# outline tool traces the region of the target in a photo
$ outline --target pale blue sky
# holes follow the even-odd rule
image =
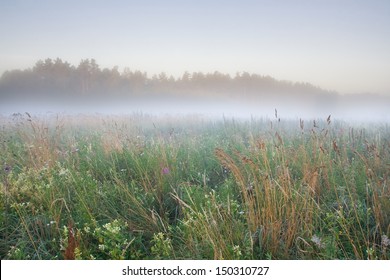
[[[176,1],[122,1],[108,0],[104,1],[60,0],[0,0],[0,74],[9,69],[32,67],[38,59],[59,57],[76,65],[84,58],[95,58],[101,67],[119,66],[121,71],[126,65],[132,70],[146,71],[150,75],[164,71],[177,77],[185,71],[221,72],[233,74],[243,71],[273,76],[278,79],[309,82],[321,87],[343,93],[357,93],[366,92],[390,94],[390,1],[368,0],[306,0],[296,1],[268,0],[206,1],[202,0]]]

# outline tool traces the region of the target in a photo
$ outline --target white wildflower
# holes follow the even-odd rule
[[[388,235],[382,235],[381,237],[382,241],[381,239],[382,246],[387,247],[390,245],[390,239],[386,236]]]
[[[105,245],[103,244],[99,244],[98,246],[99,250],[104,251],[105,249]]]
[[[90,227],[89,226],[85,226],[84,229],[85,233],[90,233]]]
[[[59,172],[59,176],[65,176],[69,174],[70,173],[68,169],[64,168],[61,168]]]
[[[242,254],[240,248],[240,246],[238,245],[234,245],[233,248],[233,252],[234,250],[235,257],[240,257]]]
[[[106,229],[106,230],[113,234],[118,234],[120,232],[121,228],[119,224],[118,220],[114,220],[112,223],[108,223],[102,226]]]
[[[316,235],[313,235],[311,239],[312,242],[319,248],[324,248],[324,244],[322,243],[321,238]]]

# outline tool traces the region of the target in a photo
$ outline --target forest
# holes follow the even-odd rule
[[[48,58],[44,60],[39,60],[32,68],[11,70],[4,72],[0,79],[0,110],[8,114],[27,111],[34,112],[34,106],[38,107],[48,103],[44,110],[64,110],[78,106],[84,110],[86,106],[99,110],[111,108],[111,112],[117,113],[117,109],[120,105],[126,113],[137,111],[152,113],[156,111],[156,107],[162,109],[166,113],[176,112],[180,108],[189,111],[203,113],[212,111],[220,116],[229,112],[235,117],[239,116],[238,112],[242,111],[258,116],[264,115],[267,110],[272,113],[273,109],[278,107],[280,113],[286,117],[304,118],[325,117],[331,114],[338,118],[366,120],[385,120],[390,106],[390,96],[375,94],[352,94],[344,95],[335,91],[323,89],[305,82],[297,82],[278,80],[270,76],[238,71],[234,77],[217,71],[211,73],[195,72],[191,73],[185,72],[179,77],[174,77],[164,72],[149,77],[147,73],[139,70],[132,70],[126,66],[122,72],[117,65],[111,69],[100,67],[95,59],[82,59],[77,67],[59,58],[53,59]],[[22,110],[19,105],[27,104]]]
[[[128,95],[160,92],[167,93],[183,93],[183,91],[194,94],[202,92],[210,92],[222,94],[231,93],[242,91],[248,94],[259,93],[263,94],[277,92],[329,94],[333,92],[324,90],[307,83],[294,83],[287,81],[279,81],[269,76],[264,76],[247,72],[237,73],[235,77],[215,71],[214,73],[208,73],[196,72],[192,73],[186,72],[180,77],[176,78],[163,72],[150,78],[147,73],[139,70],[132,71],[127,67],[120,73],[118,65],[110,69],[106,68],[101,69],[95,59],[82,59],[79,65],[75,66],[59,58],[40,60],[30,69],[6,71],[1,78],[1,93],[9,92],[22,94],[28,92],[51,92],[51,94],[76,94],[80,95],[99,94],[114,94]]]

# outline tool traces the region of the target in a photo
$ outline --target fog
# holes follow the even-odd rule
[[[0,114],[4,116],[9,116],[15,113],[22,113],[26,112],[36,115],[59,114],[71,115],[84,114],[92,115],[95,114],[119,115],[126,114],[144,114],[156,116],[163,116],[167,115],[179,117],[190,115],[196,115],[215,118],[229,117],[237,119],[264,118],[299,119],[324,119],[331,114],[333,119],[342,119],[348,121],[370,122],[373,121],[390,122],[390,107],[389,98],[367,99],[360,100],[349,97],[339,98],[339,100],[330,104],[323,104],[319,101],[316,105],[311,104],[307,104],[303,101],[297,102],[288,102],[281,100],[274,100],[266,102],[232,99],[223,101],[209,98],[207,100],[197,99],[160,99],[156,98],[148,99],[120,100],[97,99],[89,101],[55,100],[48,102],[41,100],[34,101],[30,100],[25,101],[21,100],[9,102],[0,102]]]
[[[330,115],[335,119],[341,119],[353,121],[390,121],[390,95],[368,94],[356,94],[344,95],[306,83],[276,80],[272,77],[244,72],[238,73],[233,77],[220,72],[206,73],[198,72],[190,73],[186,72],[178,79],[163,73],[149,77],[146,72],[125,70],[121,74],[117,68],[102,70],[94,59],[81,60],[79,66],[74,66],[58,58],[38,61],[34,67],[22,70],[13,70],[5,72],[0,79],[0,114],[7,116],[15,113],[46,114],[52,113],[73,114],[127,114],[140,113],[157,116],[166,114],[179,117],[186,115],[201,115],[215,118],[228,117],[240,119],[257,118],[274,118],[276,109],[279,118],[323,119]]]

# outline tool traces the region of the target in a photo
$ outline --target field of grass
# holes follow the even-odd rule
[[[0,259],[390,259],[390,128],[388,123],[350,124],[332,119],[314,120],[255,119],[244,121],[231,119],[211,120],[199,117],[153,117],[145,115],[113,116],[31,116],[27,113],[0,118],[0,204]]]

